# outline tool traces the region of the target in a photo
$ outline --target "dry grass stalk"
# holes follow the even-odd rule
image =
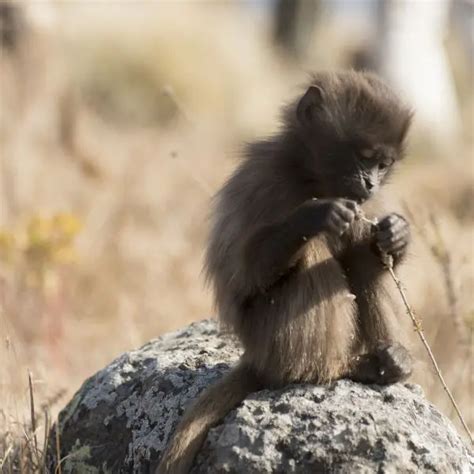
[[[55,439],[56,456],[57,460],[57,466],[55,470],[55,473],[60,474],[62,473],[61,462],[62,462],[61,457],[60,444],[59,423],[59,419],[56,420]]]
[[[440,227],[439,222],[434,213],[430,213],[428,217],[435,237],[435,241],[429,237],[423,228],[417,224],[417,219],[415,219],[413,213],[407,203],[404,203],[404,209],[422,240],[439,266],[442,274],[448,302],[449,310],[459,342],[468,355],[472,356],[472,348],[469,336],[469,331],[459,309],[459,301],[452,264],[452,258],[442,234]]]
[[[446,293],[448,308],[460,348],[468,360],[472,360],[473,348],[470,337],[471,331],[466,321],[463,317],[463,313],[459,301],[459,294],[455,280],[455,274],[453,270],[452,255],[442,234],[438,219],[433,212],[429,213],[428,218],[430,224],[433,232],[433,236],[429,236],[424,227],[418,224],[419,220],[415,218],[410,206],[404,201],[403,206],[406,213],[409,217],[422,241],[439,267],[443,280]],[[454,387],[458,387],[466,377],[466,370],[469,371],[469,363],[462,368],[454,373],[455,380]],[[434,337],[435,345],[444,334],[439,326]]]
[[[178,113],[184,120],[188,125],[194,125],[193,119],[191,121],[190,115],[185,107],[181,101],[177,96],[172,86],[168,85],[162,88],[162,95],[166,97],[171,100],[175,108]]]
[[[39,465],[45,466],[46,464],[46,459],[48,446],[49,436],[46,434],[49,434],[50,427],[49,414],[47,409],[44,409],[44,433],[45,433],[43,446],[41,464]]]
[[[431,348],[426,339],[420,322],[416,317],[413,310],[409,304],[403,287],[400,280],[393,270],[393,260],[389,256],[387,268],[400,293],[408,314],[410,316],[416,331],[418,334],[428,354],[439,379],[453,406],[460,420],[462,425],[466,432],[470,440],[471,444],[474,444],[474,440],[465,420],[456,402],[443,377],[440,370]]]
[[[34,396],[33,387],[32,376],[31,372],[28,372],[29,391],[30,401],[31,428],[31,431],[33,436],[35,452],[39,451],[38,450],[38,445],[36,433],[36,418],[35,413]]]
[[[441,372],[435,357],[425,336],[420,322],[416,317],[414,312],[409,303],[403,286],[401,281],[396,274],[393,267],[393,257],[390,255],[384,255],[382,259],[384,264],[389,272],[400,294],[408,314],[411,319],[416,332],[417,332],[428,354],[436,373],[458,416],[464,429],[469,437],[471,444],[474,444],[474,440],[465,420],[450,390],[447,385]],[[377,225],[377,221],[368,219],[362,215],[359,217],[372,225]]]
[[[434,214],[430,213],[429,217],[437,240],[436,244],[432,246],[432,252],[435,258],[439,263],[443,276],[445,284],[450,312],[458,338],[464,348],[469,352],[472,350],[469,339],[466,335],[469,333],[459,310],[458,297],[456,290],[454,279],[454,274],[452,268],[452,260],[446,244],[442,236],[438,220]]]
[[[35,398],[33,378],[30,372],[28,373],[29,393],[29,403],[30,421],[24,423],[14,422],[7,426],[7,418],[3,411],[0,412],[6,427],[0,434],[0,472],[4,474],[25,473],[42,473],[47,472],[47,455],[48,447],[50,443],[49,434],[51,428],[49,411],[53,404],[57,402],[64,394],[64,390],[58,392],[44,402],[41,406],[43,411],[42,415],[38,414],[35,409]],[[44,427],[43,439],[40,447],[37,431],[41,417],[43,417]],[[59,432],[56,435],[56,452],[59,448]],[[57,472],[61,472],[60,466]],[[16,426],[20,424],[20,429]]]

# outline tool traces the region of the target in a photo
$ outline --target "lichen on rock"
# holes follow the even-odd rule
[[[196,473],[237,473],[260,472],[264,473],[317,472],[325,473],[418,472],[469,473],[473,468],[473,457],[448,419],[425,399],[420,387],[409,384],[397,384],[385,387],[365,386],[342,379],[328,386],[292,385],[280,390],[264,390],[251,395],[209,433],[192,471]],[[68,460],[62,464],[64,472],[122,472],[147,473],[156,465],[184,409],[207,386],[222,376],[238,360],[241,351],[235,340],[219,332],[215,321],[202,321],[154,340],[137,350],[124,354],[86,381],[59,416],[61,455]],[[49,465],[53,470],[56,463],[55,449],[50,448]]]

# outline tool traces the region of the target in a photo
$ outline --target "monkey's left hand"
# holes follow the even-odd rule
[[[390,255],[395,259],[401,258],[405,252],[410,240],[410,232],[409,223],[400,214],[392,213],[383,218],[377,225],[375,230],[374,239],[377,249],[383,253]]]

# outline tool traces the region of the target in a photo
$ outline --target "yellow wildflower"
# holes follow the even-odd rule
[[[74,215],[70,213],[58,213],[53,217],[52,221],[55,231],[63,237],[69,239],[73,238],[81,231],[82,227],[82,222]]]

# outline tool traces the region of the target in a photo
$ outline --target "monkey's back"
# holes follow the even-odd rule
[[[243,246],[249,235],[261,226],[274,223],[286,216],[301,203],[301,196],[291,192],[282,177],[275,175],[275,171],[270,164],[272,150],[271,143],[261,147],[260,154],[246,159],[231,177],[215,198],[210,237],[206,255],[206,267],[208,279],[213,287],[216,306],[220,320],[239,337],[245,349],[245,357],[251,365],[277,385],[294,381],[324,382],[336,377],[348,361],[347,348],[354,337],[355,306],[342,270],[332,254],[324,238],[315,239],[306,245],[303,257],[292,269],[270,288],[261,291],[246,268],[243,256]]]

